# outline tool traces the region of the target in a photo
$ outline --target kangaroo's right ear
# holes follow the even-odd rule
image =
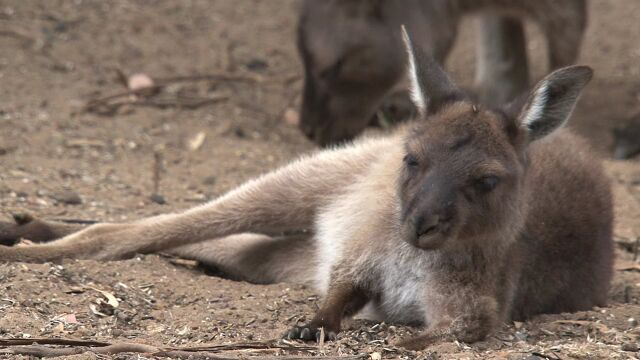
[[[410,82],[410,92],[412,101],[420,114],[424,115],[437,112],[444,104],[454,101],[461,100],[466,98],[465,94],[457,87],[436,61],[432,55],[423,53],[415,46],[408,33],[406,27],[402,24],[401,29],[404,44],[407,52],[408,60],[408,74]]]
[[[527,133],[530,141],[544,137],[565,124],[570,116],[584,87],[591,80],[593,72],[591,68],[586,66],[570,66],[554,71],[539,82],[531,93],[519,116],[519,124]]]

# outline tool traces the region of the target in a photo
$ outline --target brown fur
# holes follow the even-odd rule
[[[308,0],[303,4],[298,27],[298,47],[304,64],[305,78],[300,127],[315,142],[325,145],[352,138],[367,126],[381,106],[388,110],[403,106],[389,96],[402,86],[406,58],[397,28],[403,23],[416,38],[416,46],[432,55],[442,65],[454,44],[460,19],[467,14],[481,14],[476,85],[480,100],[490,105],[500,105],[528,88],[528,73],[524,33],[520,19],[526,18],[535,21],[545,33],[549,50],[549,66],[553,69],[572,64],[577,58],[586,22],[586,0],[544,1],[510,0],[328,0],[324,1]]]
[[[180,213],[163,215],[125,224],[97,224],[47,244],[0,248],[0,260],[41,262],[66,258],[121,259],[137,252],[171,251],[221,265],[232,274],[260,282],[289,281],[312,283],[325,295],[322,306],[310,324],[290,330],[287,336],[308,339],[316,339],[323,328],[330,339],[339,331],[341,319],[369,303],[387,320],[426,325],[424,335],[401,342],[402,347],[422,348],[439,339],[453,338],[469,342],[485,338],[501,321],[526,318],[539,313],[584,310],[605,304],[612,270],[612,208],[609,184],[585,143],[565,129],[553,132],[567,120],[583,86],[589,81],[592,72],[584,66],[561,69],[543,79],[517,109],[491,110],[470,102],[429,58],[415,51],[417,82],[411,88],[428,104],[420,120],[386,137],[363,139],[350,146],[319,152],[243,185],[212,202]],[[6,233],[17,233],[20,225],[4,225]],[[282,234],[304,229],[312,231],[282,238]]]

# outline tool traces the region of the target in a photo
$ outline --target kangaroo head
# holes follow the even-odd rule
[[[446,246],[448,239],[462,241],[505,231],[509,225],[518,223],[524,176],[527,165],[527,152],[530,144],[549,135],[566,123],[583,88],[592,77],[592,70],[584,66],[572,66],[555,71],[538,83],[524,101],[520,101],[518,106],[506,106],[500,109],[487,109],[469,101],[466,95],[459,90],[434,60],[414,50],[411,41],[403,27],[403,36],[409,59],[409,76],[411,80],[411,97],[419,111],[420,118],[406,136],[402,174],[398,182],[402,221],[405,240],[419,248],[432,249]]]
[[[317,1],[305,1],[298,27],[298,48],[303,62],[305,75],[301,113],[300,128],[310,139],[323,146],[351,139],[367,127],[381,102],[389,90],[404,74],[404,54],[396,22],[389,19],[382,8],[386,2],[378,0],[337,0]]]

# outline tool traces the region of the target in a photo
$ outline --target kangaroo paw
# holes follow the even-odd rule
[[[322,328],[311,324],[300,326],[295,326],[289,330],[284,334],[283,338],[288,339],[301,339],[307,341],[314,340],[319,341],[323,333]],[[337,333],[333,331],[324,330],[324,340],[333,341],[337,339]]]

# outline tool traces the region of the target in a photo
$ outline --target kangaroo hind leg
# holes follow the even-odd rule
[[[367,170],[370,163],[380,151],[380,142],[369,141],[365,146],[348,147],[320,153],[315,156],[302,159],[247,183],[211,202],[180,213],[161,215],[125,224],[97,224],[53,242],[41,245],[18,248],[0,247],[0,260],[41,262],[67,258],[118,259],[130,257],[137,253],[151,253],[212,239],[219,239],[229,235],[250,232],[276,236],[284,232],[313,228],[317,211],[343,189],[354,181],[354,177]]]
[[[169,253],[184,258],[196,260],[204,265],[218,269],[233,279],[240,280],[261,284],[268,284],[282,282],[311,285],[314,272],[314,246],[309,234],[273,237],[259,234],[246,233],[231,235],[226,237],[183,246],[170,250]]]

